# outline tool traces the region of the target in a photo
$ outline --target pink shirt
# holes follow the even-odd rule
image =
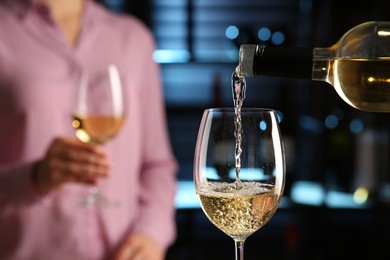
[[[176,179],[177,163],[172,153],[168,136],[159,67],[153,60],[154,41],[151,33],[134,18],[111,13],[92,1],[87,1],[81,35],[76,47],[70,47],[51,18],[50,11],[45,6],[23,0],[0,0],[0,259],[35,260],[73,260],[104,259],[129,232],[139,231],[153,236],[163,247],[168,247],[175,237],[175,219],[174,198],[176,190]],[[127,120],[118,136],[106,145],[112,165],[111,176],[100,183],[105,196],[120,202],[120,206],[116,208],[78,208],[74,206],[85,197],[88,187],[84,185],[70,184],[43,197],[36,194],[31,182],[31,171],[33,163],[42,158],[50,142],[57,136],[74,136],[71,119],[76,77],[81,69],[111,63],[120,64],[130,79],[128,83],[128,107]]]

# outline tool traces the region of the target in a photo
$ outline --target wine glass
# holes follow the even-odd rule
[[[106,143],[113,138],[120,131],[125,119],[125,114],[126,98],[124,84],[124,76],[116,65],[111,64],[106,67],[84,70],[81,74],[78,87],[76,102],[76,107],[73,113],[73,118],[72,125],[76,130],[75,134],[77,138],[83,142],[102,145]],[[94,205],[109,206],[117,206],[118,202],[113,201],[104,196],[101,191],[96,185],[89,189],[89,193],[82,203],[85,206],[89,207]]]
[[[250,108],[242,108],[241,111],[233,108],[213,108],[204,110],[198,134],[194,159],[194,175],[195,189],[203,211],[211,222],[235,241],[235,260],[244,260],[244,243],[247,238],[263,226],[271,219],[278,207],[284,190],[285,180],[285,162],[284,153],[277,113],[273,109]]]

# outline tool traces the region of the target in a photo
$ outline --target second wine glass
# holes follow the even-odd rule
[[[83,142],[99,145],[103,145],[113,138],[120,130],[125,120],[126,100],[124,76],[116,65],[111,64],[106,67],[90,70],[86,70],[82,72],[79,82],[79,86],[77,91],[76,106],[74,111],[72,125],[76,130],[76,137]],[[95,205],[107,207],[118,206],[118,202],[110,199],[103,195],[97,185],[90,188],[89,193],[86,198],[82,201],[82,205],[89,207]]]
[[[247,238],[263,226],[271,219],[278,207],[283,194],[285,179],[285,159],[278,120],[276,112],[270,109],[242,108],[239,113],[232,108],[205,109],[201,122],[198,135],[194,160],[194,179],[196,192],[203,210],[206,215],[211,222],[235,241],[236,249],[236,260],[244,260],[244,243]]]

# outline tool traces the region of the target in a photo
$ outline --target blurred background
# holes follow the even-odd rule
[[[265,77],[247,78],[245,106],[275,108],[282,116],[281,125],[286,152],[287,166],[287,180],[285,194],[279,209],[269,223],[245,242],[245,259],[372,259],[387,253],[387,243],[390,232],[390,184],[389,141],[390,113],[369,113],[356,110],[344,103],[331,86],[323,82]],[[360,23],[371,20],[390,20],[390,2],[386,0],[354,1],[316,0],[101,0],[105,5],[118,12],[134,14],[153,30],[157,42],[156,61],[161,64],[170,133],[175,154],[180,163],[179,188],[176,202],[177,208],[178,239],[169,252],[168,259],[234,259],[234,241],[214,227],[200,210],[196,199],[192,181],[193,156],[198,127],[204,109],[210,107],[233,106],[231,90],[231,75],[238,63],[238,49],[241,43],[255,43],[273,46],[327,47],[333,45],[347,30]]]

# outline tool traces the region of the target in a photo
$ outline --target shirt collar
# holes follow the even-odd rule
[[[93,0],[82,0],[86,2],[85,3],[84,18],[83,16],[84,21],[84,25],[88,26],[93,26],[100,23],[107,24],[111,23],[112,16],[110,15],[110,11],[106,10],[106,8],[97,3]],[[26,19],[29,14],[36,12],[37,9],[42,9],[46,7],[46,6],[40,3],[36,0],[0,0],[2,2],[6,4],[10,11],[15,13],[17,17],[18,17],[22,20]]]
[[[33,5],[33,0],[3,0],[3,1],[8,8],[9,8],[11,12],[14,12],[18,17],[23,18],[24,18]]]
[[[22,19],[24,19],[28,13],[37,8],[41,8],[46,5],[41,3],[36,0],[2,0],[10,9],[13,12],[17,15]],[[89,14],[90,10],[88,9],[95,8],[96,10],[95,4],[93,0],[84,0],[85,2],[85,14]],[[95,17],[101,17],[101,12],[97,12],[98,15]]]

